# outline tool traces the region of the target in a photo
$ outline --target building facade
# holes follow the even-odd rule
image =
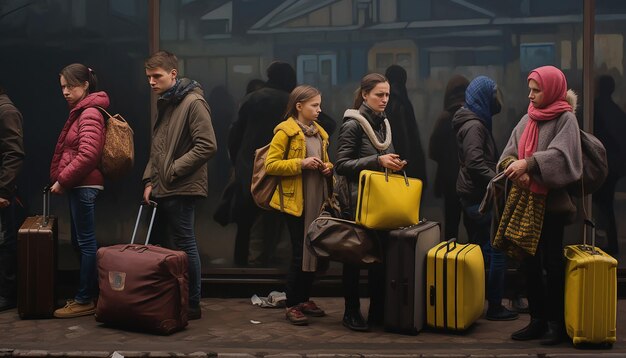
[[[624,110],[626,106],[625,60],[626,2],[615,0],[212,0],[48,0],[43,1],[9,0],[0,2],[0,80],[23,113],[27,159],[19,190],[30,214],[41,211],[39,191],[47,182],[48,168],[56,139],[68,112],[58,84],[58,71],[71,62],[85,63],[96,71],[102,87],[111,96],[111,111],[125,116],[135,131],[136,166],[131,174],[117,182],[109,182],[99,200],[97,216],[97,240],[103,245],[129,241],[142,191],[141,175],[148,156],[151,123],[154,119],[153,103],[142,62],[153,50],[164,49],[175,53],[180,61],[180,73],[201,83],[212,109],[219,151],[210,164],[210,197],[198,203],[196,227],[205,276],[226,275],[232,267],[236,224],[220,225],[212,219],[232,171],[227,149],[228,130],[245,95],[249,80],[266,79],[265,70],[274,59],[290,63],[296,71],[298,83],[314,85],[322,91],[322,109],[339,124],[343,111],[350,106],[361,76],[371,71],[383,72],[392,64],[400,65],[408,72],[407,87],[417,120],[422,148],[426,153],[430,135],[442,105],[446,82],[457,73],[470,79],[481,74],[495,79],[504,97],[502,112],[494,119],[494,135],[501,150],[511,131],[528,106],[526,77],[530,69],[550,63],[564,70],[570,87],[579,93],[581,107],[577,113],[581,126],[593,128],[594,79],[601,74],[611,76],[615,82],[614,101]],[[237,273],[252,273],[259,268],[283,270],[288,263],[289,245],[286,233],[278,231],[272,243],[263,242],[253,233],[250,243],[250,265]],[[428,178],[422,201],[422,216],[441,221],[443,201],[433,195],[435,163],[426,158]],[[626,257],[626,225],[618,219],[626,217],[626,179],[618,182],[615,199],[618,237],[622,248],[619,258]],[[61,243],[69,248],[69,218],[64,199],[54,199],[53,212],[61,218]],[[606,218],[596,213],[599,244],[606,240]],[[59,263],[63,270],[78,266],[69,255]],[[572,225],[567,242],[580,240],[579,227]]]

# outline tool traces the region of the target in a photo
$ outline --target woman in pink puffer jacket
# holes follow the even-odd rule
[[[109,104],[109,97],[104,91],[96,92],[97,78],[93,70],[81,64],[71,64],[63,69],[60,74],[60,83],[63,95],[68,103],[70,111],[69,116],[59,136],[50,168],[51,190],[52,194],[67,194],[69,198],[71,225],[71,241],[80,256],[80,278],[79,289],[73,300],[68,300],[66,306],[55,310],[54,316],[60,318],[68,318],[93,314],[95,310],[94,297],[96,293],[97,278],[96,259],[97,243],[95,235],[95,201],[98,194],[103,189],[104,179],[99,167],[105,136],[104,116],[96,106],[107,108]]]

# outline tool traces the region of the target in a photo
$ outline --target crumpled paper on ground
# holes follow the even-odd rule
[[[284,292],[271,291],[267,297],[260,297],[255,294],[251,297],[251,301],[253,305],[259,306],[263,308],[268,308],[285,307],[286,295]]]

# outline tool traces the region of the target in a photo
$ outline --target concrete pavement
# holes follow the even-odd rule
[[[522,314],[520,320],[505,322],[494,322],[481,319],[467,332],[458,334],[424,331],[415,336],[393,334],[377,329],[364,333],[354,332],[342,327],[343,298],[322,297],[314,299],[327,313],[327,317],[311,318],[309,326],[301,327],[292,326],[284,319],[284,309],[254,307],[247,298],[204,298],[201,303],[203,316],[201,320],[191,321],[185,330],[169,336],[158,336],[109,328],[97,323],[92,316],[68,319],[20,320],[15,309],[0,313],[0,356],[55,357],[232,357],[354,357],[527,357],[626,357],[626,319],[626,300],[618,300],[618,340],[612,349],[576,349],[569,342],[553,347],[542,347],[536,341],[518,342],[509,339],[510,333],[526,325],[530,317]],[[363,311],[367,313],[367,301],[363,301]]]

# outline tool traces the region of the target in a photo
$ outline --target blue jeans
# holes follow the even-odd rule
[[[487,283],[487,299],[489,303],[489,307],[496,307],[500,306],[504,292],[504,283],[506,268],[506,255],[498,250],[492,247],[490,237],[491,222],[492,216],[491,212],[484,214],[480,214],[478,210],[479,204],[476,205],[464,206],[464,213],[465,217],[464,224],[467,230],[469,238],[469,242],[480,245],[484,255],[488,259],[489,265],[489,271]]]
[[[79,288],[74,300],[82,304],[91,302],[95,295],[97,284],[97,277],[96,254],[98,248],[95,233],[95,204],[96,198],[99,193],[99,189],[93,188],[75,188],[68,191],[70,209],[71,239],[73,247],[80,253],[80,275]]]
[[[152,233],[155,237],[149,242],[174,249],[183,251],[188,255],[189,295],[189,306],[199,306],[201,295],[201,263],[196,241],[194,228],[195,206],[195,198],[190,196],[173,196],[164,198],[156,199],[158,205],[155,223]]]

